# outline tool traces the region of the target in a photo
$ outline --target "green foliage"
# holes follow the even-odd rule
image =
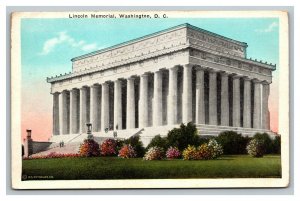
[[[272,144],[272,153],[276,154],[280,154],[281,152],[281,136],[277,136],[273,139]]]
[[[124,141],[125,144],[130,144],[134,149],[136,153],[136,157],[143,157],[145,153],[145,147],[144,149],[143,144],[140,140],[140,136],[138,135],[134,135],[136,136],[133,136],[129,138]]]
[[[181,151],[182,151],[190,145],[194,145],[195,146],[199,145],[199,135],[198,137],[196,126],[191,122],[190,122],[186,125],[182,124],[181,123],[180,128],[175,128],[168,132],[167,138],[169,146],[176,147]]]
[[[256,139],[262,142],[264,151],[264,153],[269,154],[273,152],[273,143],[270,137],[267,133],[256,133],[253,137],[253,139]]]
[[[215,137],[207,136],[203,137],[199,136],[197,144],[197,146],[199,146],[206,143],[210,143],[208,142],[212,139],[215,139]]]
[[[160,135],[156,135],[151,141],[147,147],[147,150],[152,147],[156,147],[154,146],[162,148],[164,151],[165,153],[166,151],[167,150],[169,146],[168,145],[168,141],[166,137],[161,137]]]
[[[124,145],[125,145],[124,140],[117,139],[116,142],[116,149],[118,153]]]
[[[220,133],[218,137],[216,137],[217,142],[223,147],[223,153],[226,154],[246,154],[246,147],[250,139],[248,138],[250,137],[244,137],[240,134],[235,133],[237,132],[231,131],[225,131],[221,133]]]

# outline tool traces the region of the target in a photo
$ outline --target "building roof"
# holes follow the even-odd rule
[[[184,23],[179,25],[150,34],[121,43],[102,49],[85,54],[71,59],[72,62],[78,60],[82,59],[99,54],[111,50],[127,45],[132,44],[138,41],[150,38],[167,32],[178,29],[183,28],[189,28],[206,34],[225,40],[236,44],[245,47],[249,46],[247,44],[247,43],[235,40],[218,34],[208,31],[192,25],[188,23]]]

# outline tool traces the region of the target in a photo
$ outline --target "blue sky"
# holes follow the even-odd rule
[[[51,135],[52,129],[52,98],[50,92],[50,84],[46,82],[46,77],[49,77],[70,72],[72,69],[71,58],[120,43],[155,32],[185,23],[187,23],[230,38],[248,43],[247,54],[249,59],[251,57],[256,59],[278,64],[279,58],[279,34],[278,19],[272,18],[231,18],[211,19],[207,18],[157,19],[59,19],[36,19],[32,19],[28,18],[21,21],[21,54],[22,76],[22,131],[28,128],[32,129],[44,140],[48,139]],[[271,85],[270,104],[274,106],[273,111],[278,111],[278,69],[273,74],[273,84]]]

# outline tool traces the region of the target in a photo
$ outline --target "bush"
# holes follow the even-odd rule
[[[185,149],[183,151],[182,155],[184,160],[196,160],[200,159],[198,151],[195,146],[187,145],[189,146]]]
[[[102,143],[100,147],[100,152],[102,156],[113,156],[117,155],[117,141],[113,139],[107,139],[103,142]]]
[[[208,146],[211,147],[213,152],[212,157],[213,159],[218,157],[223,154],[223,149],[221,145],[219,144],[218,143],[215,139],[211,139],[210,141],[209,139]]]
[[[220,133],[218,137],[216,139],[219,144],[223,147],[223,153],[226,154],[246,154],[246,147],[250,139],[246,136],[247,137],[244,137],[240,134],[235,133],[237,132],[231,131],[227,131]]]
[[[277,136],[273,139],[272,144],[272,153],[276,154],[280,154],[281,152],[281,136]]]
[[[270,137],[267,133],[256,133],[253,137],[253,139],[258,139],[256,140],[262,141],[264,150],[264,153],[267,154],[273,153],[273,143]]]
[[[124,141],[125,144],[130,144],[134,149],[136,153],[136,156],[139,157],[143,157],[145,153],[145,147],[144,149],[143,144],[140,140],[140,136],[138,135],[134,135],[136,136],[133,136],[129,138]]]
[[[199,146],[205,143],[209,143],[210,139],[215,139],[215,137],[210,136],[200,137],[199,135],[198,144],[195,146]]]
[[[167,138],[169,146],[178,147],[179,150],[181,151],[188,147],[188,145],[192,145],[196,146],[199,145],[199,137],[197,133],[197,129],[195,125],[191,122],[190,122],[186,125],[182,124],[181,123],[180,128],[175,128],[168,132]]]
[[[216,140],[214,139],[212,139],[208,142],[210,143],[204,143],[197,148],[194,146],[189,145],[183,152],[183,159],[186,160],[199,160],[203,159],[205,160],[214,159],[220,156],[223,152],[222,146],[218,144]]]
[[[150,149],[148,150],[143,158],[145,160],[161,160],[164,156],[164,152],[162,148],[158,147],[150,147],[152,148],[148,148]]]
[[[213,147],[208,145],[209,144],[205,143],[201,145],[200,145],[197,151],[198,151],[197,156],[198,161],[199,159],[210,160],[208,159],[213,159],[214,154],[215,156],[214,152]]]
[[[124,140],[117,139],[115,140],[116,142],[116,151],[119,152],[124,145],[125,145]]]
[[[181,154],[178,148],[174,147],[169,147],[166,153],[166,157],[169,159],[176,159],[181,157]]]
[[[246,148],[248,152],[248,154],[252,156],[253,157],[262,157],[264,153],[264,145],[262,140],[254,139],[252,139],[247,146],[247,148]]]
[[[92,139],[85,139],[83,143],[84,144],[81,144],[79,149],[79,153],[81,156],[90,157],[95,156],[99,156],[100,154],[99,144],[94,140]]]
[[[147,147],[147,150],[152,147],[159,147],[163,148],[163,149],[165,152],[168,148],[168,141],[166,137],[161,137],[160,135],[156,135],[151,141]]]
[[[134,148],[130,145],[124,145],[120,150],[118,156],[122,158],[132,158],[136,157],[136,154]]]

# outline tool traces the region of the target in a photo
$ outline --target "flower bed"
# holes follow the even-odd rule
[[[46,155],[35,155],[31,156],[22,158],[25,160],[38,159],[43,159],[58,158],[72,158],[81,157],[81,155],[77,153],[76,154],[72,153],[63,154],[61,153],[52,152]]]

